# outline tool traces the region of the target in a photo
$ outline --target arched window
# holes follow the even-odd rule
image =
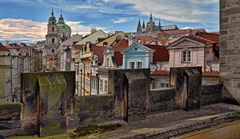
[[[52,43],[55,43],[55,40],[56,39],[52,38]]]
[[[54,29],[56,28],[52,27],[52,31],[56,30]]]

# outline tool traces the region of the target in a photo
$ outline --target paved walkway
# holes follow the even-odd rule
[[[158,138],[158,139],[163,138],[167,138],[181,135],[187,133],[202,129],[207,128],[227,122],[231,122],[240,119],[240,106],[232,105],[230,104],[221,103],[202,107],[200,110],[189,111],[189,112],[182,110],[175,111],[156,114],[147,116],[146,120],[135,121],[128,123],[113,131],[100,134],[91,135],[83,138],[101,138],[105,139],[128,138]]]

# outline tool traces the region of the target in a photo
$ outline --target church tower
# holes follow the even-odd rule
[[[155,28],[155,24],[152,17],[152,12],[150,15],[149,21],[147,23],[147,32],[153,32]]]
[[[47,24],[48,28],[46,38],[46,45],[50,47],[56,47],[58,43],[58,36],[57,23],[55,15],[54,17],[54,12],[52,8],[51,15],[51,17],[50,15],[48,22],[48,26]]]

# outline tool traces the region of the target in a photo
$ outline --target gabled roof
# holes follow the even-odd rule
[[[122,53],[126,52],[127,51],[131,48],[137,46],[143,48],[145,50],[152,52],[153,52],[155,51],[139,43],[135,42],[122,51]]]
[[[10,50],[8,49],[0,43],[0,51],[4,51],[8,52]]]
[[[146,45],[147,47],[153,50],[155,50],[155,52],[153,54],[153,63],[151,64],[156,64],[158,62],[168,62],[169,60],[169,52],[166,48],[166,47],[158,45]]]
[[[193,40],[206,45],[213,45],[215,42],[204,38],[196,35],[186,35],[188,36],[184,36],[179,38],[172,42],[168,44],[168,47],[172,47],[184,41],[185,40],[190,40],[188,39]]]
[[[217,46],[219,46],[220,36],[220,34],[216,32],[212,33],[208,33],[204,32],[206,33],[202,32],[198,32],[197,34],[196,32],[196,35],[201,37],[202,38],[209,40],[210,40],[216,43]]]
[[[96,34],[98,33],[102,33],[102,36],[97,36],[96,40],[98,40],[98,38],[105,37],[104,35],[106,35],[107,37],[107,35],[104,31],[100,30],[96,31],[83,37],[82,40],[81,40],[74,45],[83,45],[87,42],[91,40],[90,38]],[[93,42],[91,43],[95,43],[97,42]]]

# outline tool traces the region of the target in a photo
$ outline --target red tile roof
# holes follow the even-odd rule
[[[162,44],[166,44],[164,43],[168,40],[165,38],[164,38],[160,37],[162,38],[158,37],[159,38],[148,36],[138,36],[134,39],[139,40],[140,40],[145,44],[149,44],[155,41],[158,41],[162,43]]]
[[[190,35],[183,36],[179,38],[174,39],[170,42],[168,42],[168,46],[184,38],[188,38],[199,42],[203,43],[207,45],[211,45],[216,44],[216,42],[205,38],[197,35],[190,34]]]
[[[153,45],[144,45],[151,49],[155,50],[155,52],[153,54],[153,64],[156,64],[158,62],[168,62],[169,60],[169,52],[166,48],[165,46]]]
[[[203,77],[219,77],[220,76],[220,72],[218,71],[204,71],[202,74]],[[158,70],[157,71],[153,71],[152,70],[151,75],[170,75],[170,71]]]
[[[91,48],[93,53],[93,54],[97,56],[99,61],[98,61],[101,65],[103,62],[103,57],[104,47],[94,45],[93,44]]]
[[[0,51],[9,51],[9,49],[8,49],[0,43]]]
[[[170,73],[170,71],[160,70],[155,70],[157,71],[153,71],[152,70],[151,75],[169,75]]]
[[[118,52],[122,52],[124,49],[128,47],[128,40],[124,38],[117,43],[112,46],[113,50]]]
[[[218,71],[206,71],[201,74],[205,77],[219,77],[220,76],[220,72]]]
[[[117,43],[112,46],[113,50],[115,51],[114,54],[114,59],[117,65],[122,65],[123,61],[123,56],[121,52],[128,47],[128,40],[124,38]]]
[[[213,41],[214,42],[219,46],[220,34],[216,32],[212,33],[208,33],[204,32],[206,33],[200,32],[196,34],[196,35],[206,39],[209,40]]]
[[[161,32],[158,32],[158,34],[162,34],[177,35],[183,35],[192,34],[196,34],[198,32],[207,32],[203,29],[180,29],[178,30],[169,30]]]
[[[115,51],[114,54],[114,60],[118,66],[121,65],[122,65],[123,61],[123,54],[121,52]]]

